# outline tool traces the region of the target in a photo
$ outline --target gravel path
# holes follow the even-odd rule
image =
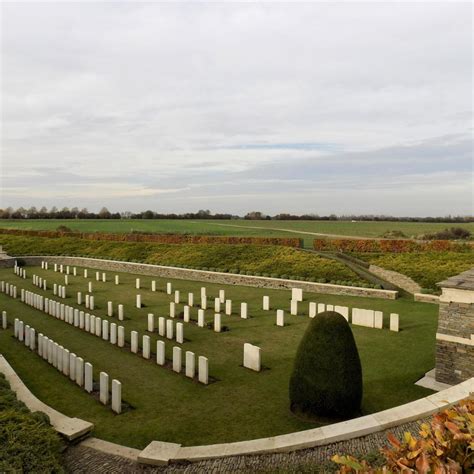
[[[406,430],[416,434],[422,420],[398,426],[388,430],[362,437],[318,447],[296,451],[291,453],[282,453],[228,457],[214,460],[207,460],[195,463],[172,464],[168,466],[158,467],[143,466],[133,461],[117,456],[109,455],[81,445],[70,447],[65,454],[65,465],[67,472],[72,473],[168,473],[192,474],[197,473],[239,473],[256,472],[263,473],[286,472],[333,472],[333,467],[329,461],[331,455],[338,454],[365,455],[378,452],[379,448],[387,444],[386,436],[390,431],[400,438]]]

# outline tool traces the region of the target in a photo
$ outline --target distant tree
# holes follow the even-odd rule
[[[108,219],[111,217],[111,213],[110,212],[106,207],[101,207],[103,208],[99,211],[98,216],[101,219]]]
[[[247,213],[244,217],[244,219],[251,220],[261,220],[265,217],[263,213],[258,211],[254,211]]]

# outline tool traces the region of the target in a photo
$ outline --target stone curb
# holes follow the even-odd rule
[[[43,260],[53,263],[61,263],[99,269],[109,271],[126,272],[151,276],[167,277],[175,279],[181,279],[232,285],[239,285],[263,288],[280,289],[300,288],[306,291],[317,293],[387,299],[393,300],[398,298],[398,291],[337,285],[276,278],[244,275],[182,268],[102,259],[97,259],[86,257],[56,256],[48,256],[25,256],[11,257],[0,262],[0,266],[13,266],[16,258],[24,260],[29,264],[38,264]]]
[[[419,302],[431,303],[435,304],[439,304],[440,297],[436,295],[425,294],[421,293],[415,293],[414,296],[414,301]]]
[[[24,403],[28,408],[32,412],[40,411],[48,415],[51,424],[56,431],[71,441],[81,437],[89,433],[95,427],[92,423],[76,418],[71,418],[55,410],[44,403],[34,396],[22,381],[7,361],[4,356],[0,354],[0,372],[4,374],[11,387],[11,390],[15,392],[18,399]]]

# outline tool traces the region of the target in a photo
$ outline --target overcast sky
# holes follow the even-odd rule
[[[96,210],[105,205],[111,210],[178,212],[202,209],[240,214],[257,209],[267,213],[359,213],[405,215],[473,215],[472,66],[472,3],[176,3],[46,3],[2,3],[2,60],[1,107],[2,117],[0,206],[78,206]]]

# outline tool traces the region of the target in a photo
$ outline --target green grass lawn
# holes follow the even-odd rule
[[[380,237],[387,231],[400,230],[408,237],[428,232],[439,231],[451,226],[462,227],[467,229],[474,233],[474,223],[457,224],[431,223],[392,222],[380,221],[376,222],[368,221],[353,222],[347,221],[280,221],[216,220],[127,220],[47,220],[0,220],[0,228],[18,228],[40,230],[55,230],[59,225],[64,225],[74,230],[88,232],[107,232],[128,233],[134,231],[166,233],[185,233],[207,235],[246,236],[283,237],[299,237],[304,239],[306,247],[312,248],[312,240],[320,237],[297,232],[307,232],[362,237]]]
[[[210,376],[218,380],[206,387],[116,346],[1,294],[0,310],[7,310],[10,326],[6,331],[0,330],[0,350],[34,394],[46,403],[68,415],[82,418],[95,424],[94,436],[141,449],[154,439],[193,445],[227,442],[277,435],[318,426],[297,418],[289,411],[288,384],[296,350],[308,323],[308,302],[312,301],[383,310],[387,326],[389,312],[399,312],[401,333],[352,326],[362,363],[364,386],[363,413],[367,414],[408,402],[427,395],[431,391],[414,385],[415,381],[434,366],[435,333],[437,324],[437,307],[404,299],[393,301],[306,293],[300,316],[289,316],[290,291],[207,284],[209,302],[223,287],[237,310],[243,300],[248,302],[251,319],[243,320],[236,314],[221,317],[230,330],[219,334],[191,324],[185,324],[183,351],[189,350],[209,358]],[[123,382],[123,399],[133,408],[118,416],[13,338],[12,323],[15,316],[94,365],[95,381],[100,370]],[[125,305],[126,319],[123,323],[128,342],[131,330],[137,330],[141,336],[146,334],[147,314],[152,311],[156,317],[168,315],[170,297],[164,291],[167,280],[155,278],[160,292],[151,293],[151,277],[141,277],[143,288],[139,290],[146,308],[135,309],[135,275],[121,274],[121,286],[112,284],[113,274],[108,272],[108,283],[95,282],[95,271],[91,271],[97,308],[93,313],[104,318],[108,300]],[[12,269],[0,269],[0,279],[51,297],[52,291],[43,292],[31,284],[33,272],[47,279],[48,287],[63,281],[63,275],[35,267],[27,269],[29,280],[23,280],[13,274]],[[258,374],[242,367],[243,345],[246,341],[262,348],[262,363],[267,369]],[[87,282],[80,272],[78,277],[70,276],[67,303],[76,307],[76,291],[86,292]],[[182,280],[170,280],[182,295],[193,292],[197,301],[202,283]],[[285,309],[287,326],[283,328],[275,326],[276,307]],[[270,295],[272,310],[268,312],[261,310],[263,295]],[[171,358],[173,342],[166,340],[166,357]],[[211,321],[214,310],[206,310],[206,320]],[[158,336],[154,333],[152,337],[152,349]],[[197,318],[197,309],[193,309],[190,316]]]

